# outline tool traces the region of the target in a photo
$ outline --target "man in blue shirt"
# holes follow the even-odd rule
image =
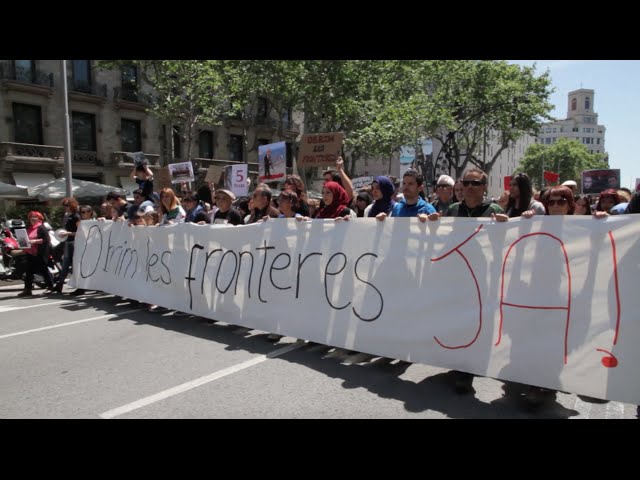
[[[396,202],[390,214],[391,217],[415,217],[421,214],[429,215],[436,212],[433,206],[420,197],[419,193],[423,183],[423,178],[416,170],[410,169],[404,173],[402,184],[402,192],[404,197],[401,201]],[[375,217],[382,222],[387,216],[384,212]]]

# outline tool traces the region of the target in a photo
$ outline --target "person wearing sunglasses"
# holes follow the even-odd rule
[[[556,186],[548,189],[542,197],[542,202],[546,210],[546,215],[575,215],[576,204],[572,190],[566,186]],[[554,390],[535,386],[521,385],[519,389],[510,392],[512,394],[521,395],[528,409],[532,410],[537,409],[546,404],[550,404],[555,401],[557,392]],[[602,219],[609,216],[607,212],[597,211],[592,216],[596,219]],[[522,213],[522,218],[530,218],[537,213],[532,209]],[[504,393],[509,393],[506,389]]]
[[[451,217],[473,218],[484,217],[490,217],[499,222],[506,222],[509,218],[504,212],[502,208],[497,204],[485,199],[488,176],[484,171],[476,168],[472,168],[464,172],[462,179],[463,193],[463,200],[450,206],[446,216]],[[439,215],[437,213],[426,215],[419,215],[419,219],[423,222],[427,219],[434,221],[439,219]],[[461,386],[460,390],[465,390]]]
[[[195,194],[189,192],[182,198],[181,202],[184,206],[185,212],[185,223],[195,223],[195,219],[198,214],[204,210],[203,206]]]
[[[449,175],[440,175],[437,181],[436,188],[436,192],[437,198],[431,204],[441,216],[445,216],[448,210],[449,206],[456,202],[453,189],[455,184],[454,180]]]
[[[463,193],[463,198],[462,202],[451,205],[447,212],[447,216],[452,217],[472,218],[483,217],[490,217],[499,222],[505,222],[510,219],[504,212],[500,206],[485,199],[485,194],[487,190],[487,183],[488,175],[483,171],[476,168],[472,168],[464,172],[462,179]],[[453,378],[453,389],[456,394],[463,395],[474,393],[473,382],[475,375],[467,372],[457,371],[451,371]],[[431,221],[439,220],[440,216],[437,212],[427,215],[419,215],[419,219],[423,222],[427,219]]]

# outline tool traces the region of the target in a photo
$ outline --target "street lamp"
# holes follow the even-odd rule
[[[66,60],[61,60],[62,92],[62,98],[64,110],[64,167],[66,182],[66,197],[72,197],[72,180],[71,157],[70,123],[69,114],[68,89],[67,84],[67,71]]]

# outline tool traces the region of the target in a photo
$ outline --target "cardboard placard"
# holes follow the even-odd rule
[[[335,166],[336,159],[340,156],[344,138],[343,132],[335,132],[333,133],[309,134],[303,135],[300,144],[297,163],[298,167],[322,167]]]

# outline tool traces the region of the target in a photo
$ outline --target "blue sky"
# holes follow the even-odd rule
[[[551,97],[551,102],[556,108],[550,114],[557,118],[567,118],[567,96],[569,92],[581,88],[594,89],[594,110],[598,115],[598,123],[606,127],[605,142],[605,149],[609,155],[610,167],[621,169],[621,186],[632,188],[636,178],[640,177],[640,132],[638,127],[640,112],[640,60],[510,60],[509,62],[530,66],[536,63],[536,73],[542,74],[549,69],[553,86],[555,90]]]

